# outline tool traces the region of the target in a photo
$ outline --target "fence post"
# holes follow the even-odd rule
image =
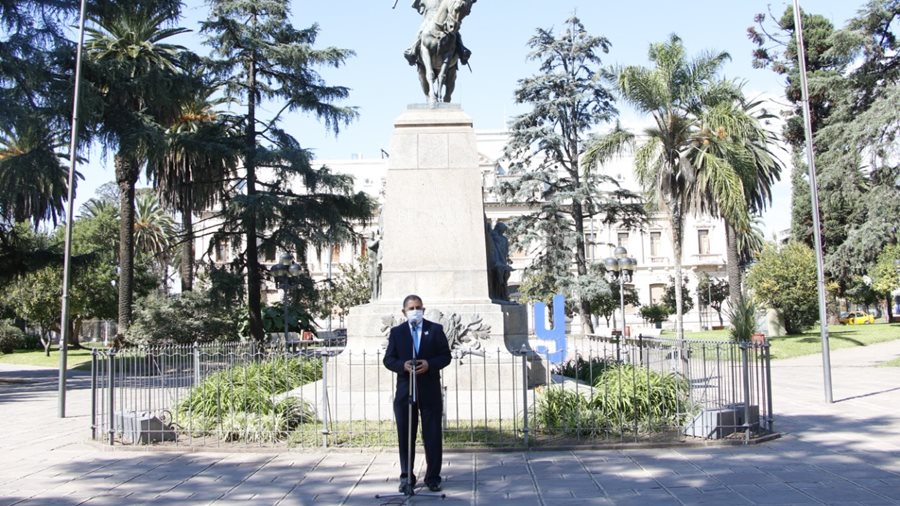
[[[769,432],[773,432],[773,423],[774,425],[773,414],[772,385],[771,376],[770,345],[767,339],[763,345],[764,362],[765,372],[764,379],[765,377],[767,396],[767,415],[766,419],[767,429]]]
[[[644,364],[644,359],[643,350],[644,352],[643,343],[643,338],[642,333],[639,333],[638,337],[639,357],[640,364],[643,366]]]
[[[200,356],[199,343],[195,341],[192,348],[193,362],[193,386],[195,387],[199,385],[201,381],[200,374]]]
[[[114,445],[115,429],[115,365],[116,351],[113,347],[108,354],[108,392],[109,414],[108,440],[110,446]]]
[[[97,431],[97,393],[98,371],[98,349],[93,347],[91,354],[91,439],[96,441]]]
[[[523,431],[525,447],[529,448],[528,406],[528,387],[527,360],[528,352],[527,345],[523,343],[520,352],[522,359],[522,381],[523,403]]]
[[[749,444],[751,426],[750,421],[750,379],[749,368],[748,351],[749,343],[745,342],[740,342],[743,384],[744,404],[744,418],[745,444]]]

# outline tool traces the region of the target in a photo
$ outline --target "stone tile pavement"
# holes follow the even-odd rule
[[[900,368],[878,367],[881,362],[900,356],[900,341],[832,352],[834,403],[824,403],[821,355],[778,361],[773,364],[775,425],[784,437],[761,445],[527,452],[445,453],[445,501],[416,496],[409,503],[459,505],[712,505],[820,505],[900,505]],[[71,376],[66,418],[57,418],[56,372],[24,367],[0,366],[0,505],[124,505],[160,504],[361,505],[402,503],[402,498],[375,498],[376,494],[395,494],[399,470],[394,450],[346,450],[270,453],[195,453],[110,451],[89,442],[88,377]]]

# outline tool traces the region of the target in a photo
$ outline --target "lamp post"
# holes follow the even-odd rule
[[[628,257],[627,249],[621,246],[617,246],[614,251],[614,257],[608,257],[604,260],[604,264],[613,281],[618,280],[619,285],[620,303],[620,307],[622,315],[621,337],[625,337],[626,320],[625,322],[624,293],[624,283],[632,281],[632,275],[637,264],[636,258]]]
[[[287,348],[288,326],[288,291],[299,286],[300,278],[301,266],[295,262],[291,254],[285,253],[280,256],[279,262],[271,267],[270,271],[276,283],[277,288],[282,289],[283,293],[282,306],[284,322],[284,328],[283,336],[285,348]]]

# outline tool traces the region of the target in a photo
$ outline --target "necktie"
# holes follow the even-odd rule
[[[412,325],[411,328],[414,345],[417,354],[419,351],[420,340],[419,335],[419,329],[418,325]]]

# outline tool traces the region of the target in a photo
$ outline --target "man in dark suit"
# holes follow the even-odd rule
[[[422,434],[427,464],[425,483],[429,490],[436,492],[441,490],[442,442],[442,398],[440,370],[451,363],[451,354],[447,338],[441,325],[424,319],[424,309],[422,299],[416,295],[409,295],[403,301],[403,312],[408,321],[391,328],[388,343],[383,362],[388,369],[397,373],[397,385],[393,407],[398,431],[401,474],[400,491],[405,492],[416,483],[416,477],[407,475],[407,469],[414,469],[415,455],[415,444],[412,449],[412,460],[408,462],[410,422],[414,440],[421,412],[422,424]],[[415,371],[416,393],[410,418],[410,371]]]

